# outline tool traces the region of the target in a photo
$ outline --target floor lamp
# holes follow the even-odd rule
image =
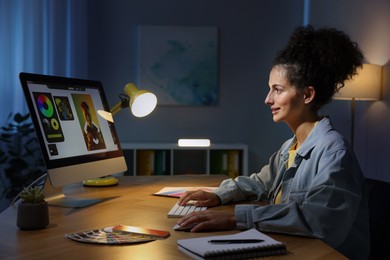
[[[366,100],[370,101],[379,100],[381,96],[382,76],[382,66],[371,64],[363,64],[363,67],[359,70],[357,75],[352,79],[345,82],[345,86],[335,95],[334,99],[341,100],[351,100],[351,126],[350,132],[351,142],[352,148],[354,144],[355,108],[355,100]]]

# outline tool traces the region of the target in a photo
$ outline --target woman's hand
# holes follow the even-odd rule
[[[195,212],[191,213],[185,216],[179,220],[177,224],[184,227],[189,226],[193,226],[190,231],[195,232],[205,230],[227,230],[232,229],[236,227],[236,220],[234,212],[206,210],[207,211]]]
[[[214,193],[201,190],[196,190],[194,191],[186,191],[180,198],[178,202],[178,204],[182,206],[186,205],[189,201],[195,201],[195,206],[205,206],[210,207],[219,205],[221,203],[219,197]]]

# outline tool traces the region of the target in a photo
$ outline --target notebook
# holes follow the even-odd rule
[[[205,258],[210,259],[224,259],[224,257],[228,257],[230,259],[238,259],[286,254],[286,247],[284,243],[275,240],[261,232],[255,229],[251,229],[232,235],[212,236],[196,238],[182,239],[177,241],[179,250],[196,259],[201,259]],[[249,243],[211,243],[210,240],[244,240],[242,239],[262,240],[261,242]]]

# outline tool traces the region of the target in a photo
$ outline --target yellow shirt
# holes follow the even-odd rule
[[[294,161],[296,155],[297,149],[296,150],[297,143],[295,143],[290,149],[288,152],[289,154],[287,165],[287,169],[290,168]],[[275,204],[280,204],[281,200],[282,189],[280,188],[276,196],[275,200]]]
[[[289,151],[288,150],[289,155],[287,165],[287,169],[290,168],[293,163],[296,156],[297,151],[296,146],[297,148],[297,143],[294,143],[291,147]],[[280,204],[281,200],[282,189],[280,188],[276,196],[275,200],[275,204]],[[316,126],[319,121],[317,121],[316,123],[315,121],[314,127]]]

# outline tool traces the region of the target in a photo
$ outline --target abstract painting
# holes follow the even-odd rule
[[[140,77],[139,81],[141,89],[146,89],[157,95],[159,105],[217,105],[218,91],[217,85],[218,83],[218,41],[217,28],[211,27],[160,26],[140,26],[140,54],[139,69]]]

